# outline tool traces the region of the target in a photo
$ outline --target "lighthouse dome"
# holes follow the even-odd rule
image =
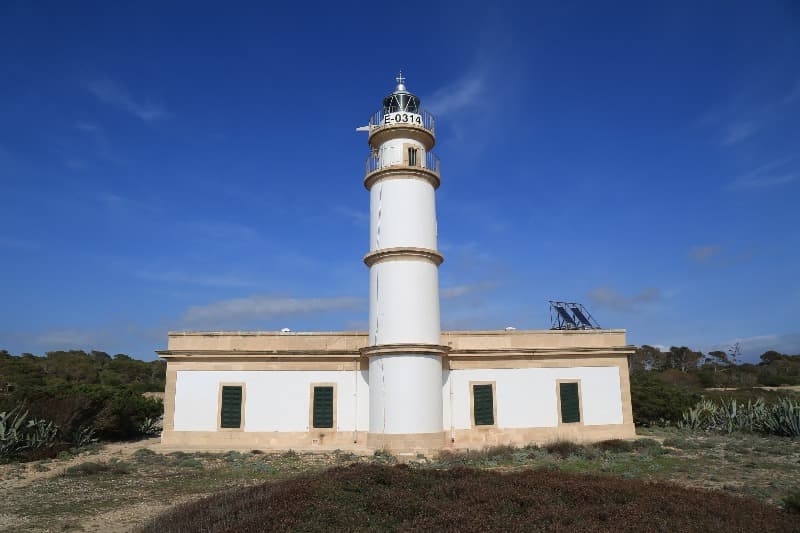
[[[420,107],[420,101],[418,97],[407,90],[404,83],[405,79],[401,70],[396,79],[397,83],[395,90],[384,98],[383,103],[383,110],[384,114],[399,112],[419,113]]]

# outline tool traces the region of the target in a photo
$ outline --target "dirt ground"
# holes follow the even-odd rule
[[[304,472],[318,471],[331,466],[354,463],[392,463],[396,459],[388,455],[358,456],[346,452],[322,453],[198,452],[185,453],[161,449],[157,438],[138,442],[108,444],[56,459],[22,464],[0,465],[0,531],[135,531],[151,518],[177,504],[229,489],[293,477]],[[682,485],[722,491],[736,495],[761,500],[778,507],[789,490],[800,487],[800,440],[749,435],[716,435],[672,429],[638,429],[640,435],[650,439],[635,447],[580,447],[564,450],[551,450],[535,447],[482,451],[444,456],[437,459],[421,459],[411,466],[418,468],[445,468],[459,465],[503,471],[547,467],[572,472],[608,475],[631,479],[671,481]]]

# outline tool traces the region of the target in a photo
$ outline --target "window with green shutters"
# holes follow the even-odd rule
[[[561,423],[573,423],[580,422],[580,405],[578,383],[574,382],[568,383],[560,383],[559,387],[561,414]]]
[[[493,384],[476,384],[471,387],[473,387],[473,411],[474,423],[476,426],[487,425],[494,425],[494,413]]]
[[[243,386],[230,386],[226,385],[222,387],[221,398],[221,405],[220,428],[241,428],[242,400]]]
[[[314,386],[313,391],[313,406],[312,423],[314,428],[333,428],[334,416],[334,386]]]

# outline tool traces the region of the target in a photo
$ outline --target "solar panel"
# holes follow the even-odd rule
[[[589,320],[582,312],[580,308],[576,306],[570,306],[570,308],[577,319],[586,327],[592,329],[594,326]]]
[[[573,327],[578,327],[574,320],[561,305],[556,305],[555,308],[560,316],[564,322]]]

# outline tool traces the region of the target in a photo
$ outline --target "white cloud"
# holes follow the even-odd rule
[[[646,288],[635,294],[630,296],[626,296],[619,291],[609,287],[597,287],[590,291],[589,296],[592,302],[597,305],[602,306],[618,311],[634,311],[640,309],[643,305],[657,301],[661,298],[661,293],[659,289],[655,288]]]
[[[708,353],[709,351],[720,350],[726,351],[738,342],[741,350],[741,360],[745,362],[757,362],[761,354],[767,351],[772,350],[791,355],[800,354],[800,332],[791,332],[793,333],[773,334],[747,337],[737,338],[721,342],[713,345],[702,347],[702,351]]]
[[[150,122],[165,118],[169,115],[163,107],[149,101],[136,101],[128,92],[125,88],[109,80],[97,80],[88,83],[87,88],[94,96],[103,102],[120,108],[140,119],[146,122]]]
[[[358,309],[365,303],[361,298],[349,297],[317,298],[279,298],[268,296],[251,296],[249,297],[218,301],[210,304],[190,307],[183,316],[186,322],[201,323],[219,323],[237,320],[242,321],[252,319],[257,319],[261,320],[292,315],[303,315],[338,310]]]

